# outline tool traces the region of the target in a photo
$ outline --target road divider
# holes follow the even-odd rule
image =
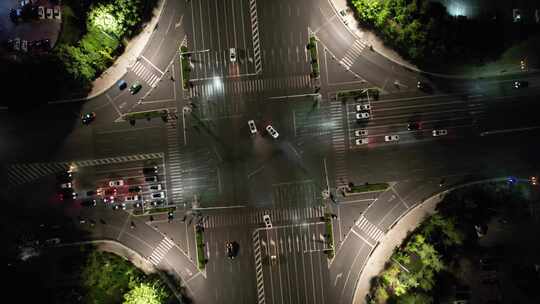
[[[204,229],[202,226],[198,225],[196,227],[195,225],[196,239],[196,244],[197,262],[197,266],[200,271],[204,271],[207,260],[205,257],[205,253],[204,246],[205,248],[204,237]]]
[[[309,50],[311,59],[311,75],[310,73],[311,78],[318,78],[320,74],[320,70],[318,60],[317,42],[316,37],[312,36],[309,38],[309,42],[306,47]]]
[[[370,192],[379,192],[384,191],[391,186],[387,183],[378,183],[372,184],[366,183],[362,185],[350,185],[342,188],[342,193],[346,196],[365,193]]]
[[[169,116],[169,112],[166,108],[165,110],[157,110],[140,112],[136,112],[128,113],[121,116],[124,121],[128,121],[133,125],[135,124],[137,119],[138,120],[143,119],[150,120],[153,118],[159,117],[165,122],[167,122]]]
[[[329,212],[324,215],[325,229],[325,233],[326,247],[324,251],[327,255],[328,260],[329,259],[333,259],[335,252],[333,233],[333,227],[332,216]]]
[[[186,46],[182,45],[180,48],[180,59],[182,75],[182,86],[185,91],[189,88],[189,84],[191,69],[189,61],[189,54],[185,54],[188,52],[188,48]]]
[[[365,89],[342,91],[337,92],[337,99],[340,100],[345,101],[350,98],[353,99],[366,99],[370,100],[371,99],[378,100],[379,98],[379,93],[380,95],[379,89],[375,88],[367,88]]]

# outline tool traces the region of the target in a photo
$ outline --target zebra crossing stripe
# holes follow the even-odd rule
[[[259,235],[258,230],[255,230],[252,235],[252,240],[254,248],[254,256],[255,260],[256,272],[257,292],[258,296],[257,298],[258,304],[265,304],[264,281],[264,276],[262,266],[261,252]]]
[[[355,41],[352,46],[348,49],[344,56],[340,61],[340,62],[346,69],[350,69],[350,68],[354,63],[355,60],[359,57],[360,57],[361,53],[365,47],[365,43],[364,45],[360,40],[355,40]]]
[[[132,67],[131,69],[135,74],[141,78],[146,82],[152,87],[155,87],[160,78],[160,77],[152,73],[153,72],[149,70],[139,61],[137,61]]]
[[[382,231],[376,226],[370,222],[362,215],[357,221],[356,226],[358,227],[369,236],[369,237],[377,242],[381,241],[384,235],[384,232]]]
[[[260,44],[258,28],[258,22],[257,13],[256,0],[250,0],[250,10],[252,29],[252,40],[254,52],[254,58],[256,74],[262,73],[262,62],[260,56]]]
[[[159,246],[155,247],[152,253],[148,258],[154,266],[156,266],[160,263],[163,258],[174,245],[172,241],[165,237],[158,245]]]

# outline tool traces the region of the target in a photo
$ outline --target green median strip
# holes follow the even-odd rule
[[[311,71],[312,69],[311,76],[312,78],[316,78],[319,76],[320,72],[317,53],[318,55],[317,49],[316,38],[313,36],[311,36],[308,43],[307,48],[309,50],[311,59]]]
[[[367,184],[356,186],[352,186],[349,191],[346,192],[351,193],[358,193],[376,191],[382,191],[386,190],[389,186],[389,184],[387,183],[379,183],[371,184],[365,183]]]
[[[145,119],[150,120],[150,119],[158,117],[163,118],[167,118],[168,116],[168,111],[166,110],[160,110],[156,111],[153,111],[137,112],[125,114],[123,117],[126,120],[134,120]]]
[[[332,218],[330,214],[325,214],[324,218],[325,222],[326,236],[326,248],[325,252],[327,255],[328,259],[332,259],[334,257],[335,251],[333,243],[333,227]]]
[[[186,46],[181,46],[180,50],[181,54],[181,59],[182,79],[182,83],[183,89],[187,90],[189,86],[189,82],[191,70],[189,62],[188,55],[185,54],[188,50]]]
[[[196,228],[196,237],[197,257],[197,266],[200,271],[202,271],[205,269],[206,259],[204,253],[204,245],[205,247],[204,240],[203,232],[202,228]]]

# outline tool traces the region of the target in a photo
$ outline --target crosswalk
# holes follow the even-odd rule
[[[250,0],[250,17],[252,28],[252,40],[254,52],[254,59],[256,74],[260,74],[262,72],[262,68],[261,51],[259,37],[258,24],[257,11],[256,0]]]
[[[196,96],[201,97],[221,95],[240,95],[254,93],[258,93],[266,91],[271,91],[281,89],[306,89],[311,87],[311,81],[309,75],[296,75],[286,78],[249,79],[235,80],[227,80],[218,86],[214,81],[208,81],[196,83],[191,89],[191,96]]]
[[[233,217],[231,214],[223,214],[209,215],[202,223],[203,227],[208,228],[214,228],[241,225],[259,225],[263,223],[263,216],[268,213],[274,225],[278,224],[286,224],[305,221],[303,220],[316,219],[324,216],[324,206],[317,206],[315,207],[307,207],[272,209],[268,210],[258,209],[250,210],[241,213],[237,212]]]
[[[335,185],[341,185],[347,183],[346,151],[345,137],[345,133],[343,129],[342,106],[339,101],[331,101],[330,106],[330,111],[331,119],[334,123],[333,125],[335,126],[332,131],[332,145],[334,149],[335,161]]]
[[[183,186],[182,179],[181,160],[181,156],[179,152],[178,125],[175,121],[169,121],[167,124],[167,141],[168,163],[169,174],[171,185],[170,197],[172,198],[172,203],[177,204],[183,201]]]
[[[139,154],[123,156],[86,160],[80,160],[60,162],[36,163],[30,163],[26,164],[22,163],[8,165],[7,168],[8,186],[12,187],[24,184],[52,174],[55,174],[67,170],[70,166],[81,167],[86,167],[120,163],[132,161],[140,161],[163,158],[164,154],[162,153],[149,153],[147,154]]]
[[[366,234],[372,239],[376,241],[376,242],[380,242],[384,236],[384,232],[382,231],[376,226],[370,222],[363,215],[355,222],[357,227],[358,227]]]
[[[257,293],[257,298],[258,304],[265,304],[264,282],[264,278],[262,262],[262,258],[259,234],[257,230],[252,233],[252,238],[254,249],[254,254],[256,271]]]
[[[166,237],[161,240],[157,247],[155,247],[152,253],[148,258],[149,261],[155,266],[157,266],[172,247],[175,245],[173,241]]]
[[[365,44],[359,40],[355,40],[355,41],[352,46],[348,49],[344,56],[340,61],[341,64],[348,70],[353,65],[355,60],[361,56],[361,52],[363,51],[366,46],[366,44]]]
[[[160,79],[162,75],[157,75],[155,74],[140,61],[142,60],[137,60],[133,66],[131,68],[132,72],[133,72],[139,77],[145,81],[149,86],[154,87]]]

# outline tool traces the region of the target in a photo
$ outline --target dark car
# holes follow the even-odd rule
[[[56,176],[57,181],[60,183],[64,183],[71,182],[73,177],[71,172],[63,171],[65,172],[58,173]]]
[[[433,87],[432,89],[431,85],[426,82],[422,81],[418,81],[417,84],[417,89],[424,92],[429,93],[433,92]]]
[[[230,259],[234,259],[238,254],[239,245],[238,243],[233,241],[234,242],[227,242],[226,245],[226,249],[227,255]]]
[[[519,89],[517,88],[523,88],[528,87],[528,82],[526,81],[514,81],[513,86],[513,88]]]
[[[158,172],[158,167],[156,166],[152,166],[154,167],[147,167],[143,168],[143,174],[146,175],[157,174]]]
[[[86,195],[89,197],[93,196],[97,194],[97,191],[95,190],[90,190],[86,192]]]
[[[76,199],[77,195],[77,193],[72,189],[74,188],[63,188],[59,189],[58,193],[60,200],[71,200]]]
[[[81,203],[82,206],[85,207],[94,207],[98,204],[97,203],[95,199],[86,199],[88,200],[83,200]]]
[[[409,131],[414,130],[420,130],[421,128],[421,124],[418,122],[412,122],[407,125],[407,128]]]
[[[128,192],[133,193],[138,193],[142,191],[142,187],[140,186],[131,186],[133,187],[129,187]]]
[[[124,80],[122,79],[118,81],[117,84],[117,85],[120,90],[124,90],[127,86],[127,82]]]
[[[156,176],[149,176],[151,177],[146,177],[145,180],[145,182],[156,182],[158,181],[158,177]]]
[[[91,123],[95,119],[96,115],[94,112],[90,112],[92,113],[87,113],[81,116],[82,123],[85,125],[87,125]]]
[[[130,93],[133,95],[137,93],[141,90],[142,86],[139,82],[136,82],[132,84],[129,89]]]

